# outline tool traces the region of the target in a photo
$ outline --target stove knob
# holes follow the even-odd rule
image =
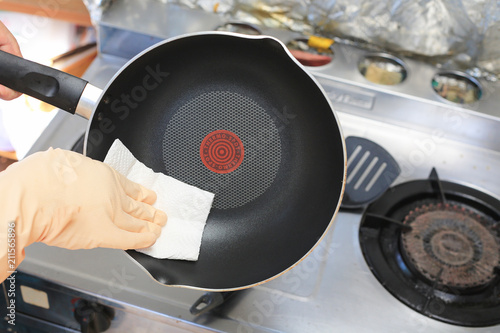
[[[75,305],[74,314],[75,320],[81,324],[81,333],[97,333],[106,331],[111,325],[111,321],[114,317],[114,309],[101,305],[97,303],[84,300],[80,298]]]

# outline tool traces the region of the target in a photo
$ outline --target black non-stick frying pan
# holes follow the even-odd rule
[[[132,250],[126,252],[162,284],[212,290],[235,290],[260,284],[283,273],[301,261],[318,243],[332,224],[343,194],[346,162],[344,142],[338,122],[327,97],[317,83],[290,54],[282,43],[273,38],[264,36],[245,36],[231,33],[209,32],[186,35],[157,44],[135,57],[116,75],[102,92],[81,79],[2,53],[0,59],[0,83],[43,100],[67,111],[87,114],[91,118],[86,135],[85,152],[90,157],[102,161],[114,140],[118,137],[138,159],[157,172],[162,172],[187,183],[215,193],[215,200],[204,231],[199,261],[160,260]]]

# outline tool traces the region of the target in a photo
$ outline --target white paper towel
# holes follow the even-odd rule
[[[203,231],[213,202],[214,194],[184,183],[161,173],[156,173],[135,158],[120,140],[116,139],[108,152],[104,162],[129,179],[157,192],[157,201],[153,206],[165,212],[168,217],[167,224],[162,229],[161,235],[152,247],[136,250],[153,257],[163,259],[174,259],[196,261],[199,255]]]

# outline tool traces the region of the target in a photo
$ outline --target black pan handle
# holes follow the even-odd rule
[[[0,50],[0,84],[43,101],[68,112],[74,115],[82,93],[88,82],[84,80],[53,68],[36,63],[8,53]]]

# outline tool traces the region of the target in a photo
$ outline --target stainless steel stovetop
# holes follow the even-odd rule
[[[164,286],[152,280],[120,250],[101,249],[72,251],[35,243],[26,250],[27,255],[19,270],[56,284],[64,285],[89,295],[117,310],[109,332],[151,332],[155,329],[172,332],[188,332],[209,330],[227,332],[439,332],[499,332],[500,327],[468,328],[446,324],[426,317],[405,306],[382,287],[366,265],[358,241],[361,211],[340,211],[334,225],[315,251],[295,268],[275,280],[237,294],[216,313],[195,317],[188,312],[191,305],[204,292]],[[483,82],[483,98],[473,106],[460,107],[443,100],[432,91],[430,82],[436,68],[407,59],[408,78],[400,85],[388,87],[370,83],[357,71],[357,62],[367,52],[350,46],[334,44],[334,60],[328,65],[309,69],[316,77],[332,101],[340,120],[345,137],[353,135],[371,139],[389,151],[400,165],[402,172],[394,184],[427,177],[432,167],[436,167],[442,179],[468,185],[500,199],[500,112],[497,107],[500,101],[500,84]],[[98,27],[100,54],[85,74],[85,78],[102,89],[129,58],[154,42],[188,32],[211,30],[225,22],[221,16],[152,1],[123,0],[115,3],[104,15]],[[86,120],[59,112],[47,129],[33,147],[31,153],[53,146],[70,149],[86,129]],[[275,36],[285,42],[300,35],[286,31],[262,29],[263,33]]]

